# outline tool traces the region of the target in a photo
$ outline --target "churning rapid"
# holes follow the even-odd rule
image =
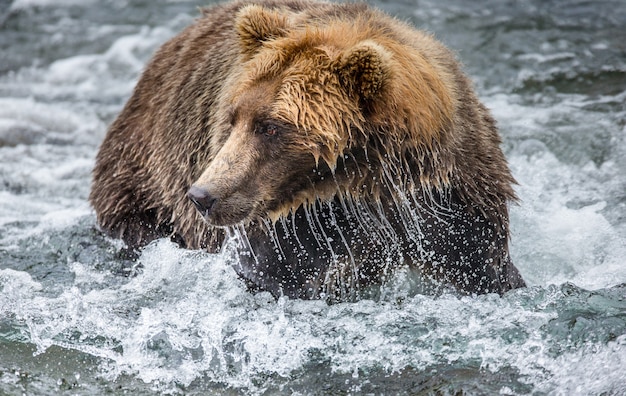
[[[529,286],[500,295],[461,297],[455,294],[421,295],[410,273],[401,271],[382,288],[361,301],[330,304],[320,301],[274,299],[267,293],[250,294],[235,272],[232,245],[219,254],[182,249],[166,239],[152,242],[135,261],[127,260],[122,243],[102,236],[87,200],[95,155],[109,125],[122,108],[152,52],[197,17],[200,1],[0,0],[0,394],[231,394],[458,394],[626,394],[626,68],[626,3],[617,0],[585,1],[468,2],[448,0],[372,4],[433,33],[458,54],[484,102],[497,118],[521,203],[511,207],[511,257]]]

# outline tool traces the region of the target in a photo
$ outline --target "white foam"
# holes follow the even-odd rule
[[[626,253],[620,232],[601,214],[607,203],[584,183],[585,174],[561,163],[550,152],[543,152],[530,158],[522,157],[513,157],[511,163],[520,186],[517,190],[522,205],[511,207],[513,236],[511,242],[514,259],[532,284],[546,285],[551,283],[558,284],[573,280],[582,287],[609,287],[623,282],[624,278],[619,276],[603,278],[610,283],[600,284],[597,277],[585,278],[578,274],[592,272],[605,273],[609,268],[605,265],[622,261]],[[580,207],[569,207],[569,203],[578,196],[591,202]],[[588,174],[592,174],[602,172],[590,164]],[[613,275],[623,275],[623,271],[619,271]]]
[[[614,388],[621,378],[614,370],[609,382],[601,384],[604,362],[620,364],[625,360],[622,343],[609,343],[607,347],[593,346],[599,353],[592,364],[593,376],[563,388],[576,375],[584,374],[576,359],[589,361],[590,350],[574,351],[555,358],[549,350],[553,341],[545,338],[545,328],[558,317],[552,305],[565,297],[558,289],[535,289],[521,290],[504,298],[494,295],[461,298],[450,295],[435,297],[417,295],[401,303],[364,301],[329,306],[320,301],[274,300],[266,294],[253,295],[247,291],[232,269],[227,256],[184,250],[164,239],[148,246],[140,258],[143,268],[138,275],[119,284],[120,280],[77,262],[70,265],[75,274],[75,284],[56,297],[40,296],[41,287],[24,272],[0,271],[0,285],[4,286],[4,301],[10,301],[7,311],[27,325],[31,340],[41,353],[52,345],[79,350],[109,361],[101,367],[101,374],[112,381],[125,372],[154,385],[156,391],[166,391],[174,384],[189,385],[195,380],[203,378],[255,393],[261,393],[253,379],[268,376],[287,378],[304,369],[314,356],[328,362],[333,372],[350,374],[355,381],[372,370],[381,370],[390,374],[402,372],[406,367],[422,370],[443,364],[458,365],[478,361],[481,369],[495,373],[505,367],[513,367],[529,378],[538,390],[566,389],[581,392]]]
[[[27,300],[33,292],[38,292],[42,290],[41,284],[32,280],[32,278],[28,273],[11,269],[0,269],[0,286],[2,286],[2,293],[0,293],[0,301],[3,301],[0,305],[5,313],[10,311],[10,309],[20,309],[20,307],[13,307],[14,303],[19,305]]]
[[[555,357],[547,350],[540,346],[527,354],[519,354],[519,366],[523,373],[532,376],[536,391],[565,396],[574,395],[607,394],[622,394],[626,389],[626,373],[622,369],[626,364],[626,341],[625,336],[621,335],[614,341],[610,341],[605,345],[589,344],[570,352],[565,352]]]
[[[623,229],[613,224],[605,216],[605,209],[611,193],[623,180],[618,164],[608,161],[599,166],[590,161],[582,165],[575,165],[561,162],[546,144],[534,136],[541,136],[543,130],[552,130],[556,133],[568,133],[558,131],[559,125],[584,117],[587,123],[592,115],[603,128],[610,128],[610,121],[583,111],[588,99],[580,95],[570,95],[552,104],[522,104],[515,95],[493,94],[485,100],[498,120],[503,133],[516,144],[508,156],[513,173],[519,184],[516,189],[521,204],[511,206],[511,226],[512,232],[511,247],[513,259],[529,284],[543,286],[573,282],[582,287],[591,288],[609,287],[625,282],[625,272],[619,264],[626,256]],[[616,98],[604,98],[606,102]]]
[[[51,103],[46,103],[34,100],[31,96],[31,98],[0,98],[0,118],[4,123],[17,125],[22,124],[31,128],[36,131],[45,131],[48,133],[63,133],[67,134],[78,131],[85,132],[99,128],[102,128],[102,124],[90,118],[80,115],[64,106]]]

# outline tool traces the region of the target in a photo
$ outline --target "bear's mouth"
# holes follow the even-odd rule
[[[204,218],[208,218],[210,214],[217,199],[210,194],[207,190],[200,188],[196,186],[192,186],[188,191],[187,195],[194,205]]]
[[[187,195],[205,221],[212,226],[221,227],[226,227],[244,223],[248,220],[255,211],[258,206],[258,202],[256,202],[239,194],[235,194],[229,197],[218,197],[206,189],[194,185],[189,190]]]

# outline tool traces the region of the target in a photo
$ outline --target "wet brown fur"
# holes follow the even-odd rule
[[[97,157],[91,198],[100,226],[110,234],[123,239],[132,247],[139,247],[158,237],[171,236],[188,248],[220,249],[225,232],[203,221],[186,194],[192,184],[218,191],[224,202],[222,226],[234,219],[246,222],[261,218],[278,219],[318,200],[330,200],[337,196],[366,198],[373,201],[384,199],[384,171],[391,172],[395,183],[405,191],[453,192],[472,211],[483,214],[508,238],[507,201],[514,200],[513,180],[500,147],[500,140],[493,118],[478,100],[452,53],[430,36],[363,4],[339,4],[284,0],[249,4],[241,1],[208,8],[197,22],[163,45],[147,67],[128,103],[110,128]],[[289,127],[279,144],[259,148],[259,135],[254,133],[260,117]],[[333,178],[302,178],[299,173],[308,167],[329,169]],[[354,150],[366,157],[370,163],[354,158],[355,165],[345,165]],[[289,154],[277,152],[282,146]]]

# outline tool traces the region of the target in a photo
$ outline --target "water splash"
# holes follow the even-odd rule
[[[56,297],[40,297],[41,285],[22,272],[7,270],[1,272],[2,302],[13,329],[18,338],[35,344],[40,355],[54,347],[79,351],[99,358],[99,375],[110,381],[130,374],[162,390],[191,390],[223,384],[255,393],[278,389],[293,377],[323,375],[339,390],[348,383],[366,390],[370,379],[385,375],[404,381],[421,377],[423,382],[433,373],[446,372],[446,367],[463,367],[473,370],[477,383],[501,372],[517,373],[510,387],[514,392],[528,390],[525,379],[532,379],[535,389],[550,392],[566,384],[572,370],[582,370],[583,356],[592,351],[616,363],[623,362],[626,352],[623,335],[626,330],[626,321],[620,313],[626,309],[624,286],[601,292],[589,292],[571,285],[518,290],[502,298],[491,295],[474,298],[443,295],[436,298],[422,295],[388,295],[388,299],[328,305],[321,301],[275,300],[266,293],[249,294],[239,281],[227,257],[183,250],[166,241],[160,241],[147,247],[140,257],[144,270],[119,288],[107,288],[101,274],[78,262],[70,265],[77,276],[75,286]],[[598,369],[586,383],[585,389],[609,391],[619,389],[619,382],[599,383],[598,378],[605,378]],[[454,379],[448,379],[443,385],[454,387]]]

